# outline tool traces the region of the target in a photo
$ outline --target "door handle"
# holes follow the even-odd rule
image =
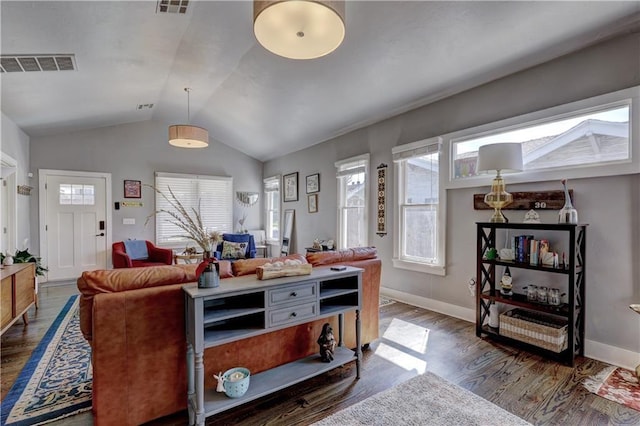
[[[105,236],[105,233],[103,232],[99,234],[96,234],[96,236]]]

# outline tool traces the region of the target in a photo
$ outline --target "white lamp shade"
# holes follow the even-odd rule
[[[266,1],[254,0],[254,32],[257,40],[266,49],[277,55],[293,59],[311,59],[321,57],[335,50],[342,42],[345,36],[344,7],[344,1],[316,1],[302,0]]]
[[[208,146],[208,131],[205,129],[200,127],[189,125],[173,125],[169,127],[169,143],[173,146],[184,148],[203,148]]]
[[[484,145],[479,148],[477,168],[478,171],[490,171],[494,170],[499,171],[519,171],[523,170],[522,147],[521,143],[498,143],[494,144]]]

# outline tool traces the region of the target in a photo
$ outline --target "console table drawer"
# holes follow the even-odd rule
[[[268,294],[269,306],[274,306],[294,301],[302,301],[306,299],[316,299],[316,282],[311,282],[302,284],[288,287],[269,290]]]
[[[269,326],[274,327],[298,321],[309,318],[314,318],[317,314],[317,303],[315,302],[308,303],[270,311],[269,314]]]

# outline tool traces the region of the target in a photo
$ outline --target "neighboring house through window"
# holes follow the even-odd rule
[[[445,191],[441,190],[440,167],[440,156],[441,138],[436,138],[395,147],[392,151],[396,174],[396,204],[397,208],[394,222],[396,233],[394,244],[394,266],[405,269],[444,275],[445,271],[445,202],[444,197]]]
[[[275,176],[264,179],[264,188],[263,186],[265,201],[264,200],[265,209],[265,223],[266,237],[269,242],[276,242],[280,241],[280,176]]]
[[[337,247],[341,249],[353,247],[363,247],[369,245],[368,234],[368,187],[369,153],[336,162],[338,185],[337,197],[338,211],[338,228]]]
[[[210,231],[229,232],[233,231],[233,178],[210,176],[166,173],[156,172],[155,187],[170,199],[169,188],[187,211],[193,216],[192,209],[197,210],[201,217],[203,227]],[[185,232],[177,226],[168,221],[172,219],[168,213],[157,213],[155,218],[156,226],[156,244],[165,247],[183,248],[188,245],[198,248],[196,242],[184,237]],[[156,192],[155,198],[156,210],[174,211],[174,209],[164,197]],[[176,213],[178,217],[183,218],[182,214]]]

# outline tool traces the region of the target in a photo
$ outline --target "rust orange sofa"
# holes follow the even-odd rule
[[[196,264],[92,271],[84,272],[77,282],[81,294],[80,309],[81,331],[92,347],[93,378],[93,413],[95,425],[138,425],[186,409],[186,344],[184,320],[184,299],[182,285],[196,280]],[[312,322],[212,348],[205,350],[205,388],[215,388],[216,384],[213,374],[237,366],[244,366],[256,373],[318,352],[316,340],[326,319]],[[359,248],[340,251],[308,254],[307,258],[315,267],[322,268],[337,263],[363,268],[362,344],[367,344],[378,338],[378,303],[381,267],[375,248]],[[234,276],[253,274],[257,268],[271,259],[257,258],[237,261],[232,264],[227,261],[220,262],[221,278],[232,280]],[[345,345],[355,347],[354,327],[345,327]],[[329,320],[337,330],[337,316]],[[287,256],[307,261],[302,255]],[[348,315],[344,321],[351,321],[355,317]]]

